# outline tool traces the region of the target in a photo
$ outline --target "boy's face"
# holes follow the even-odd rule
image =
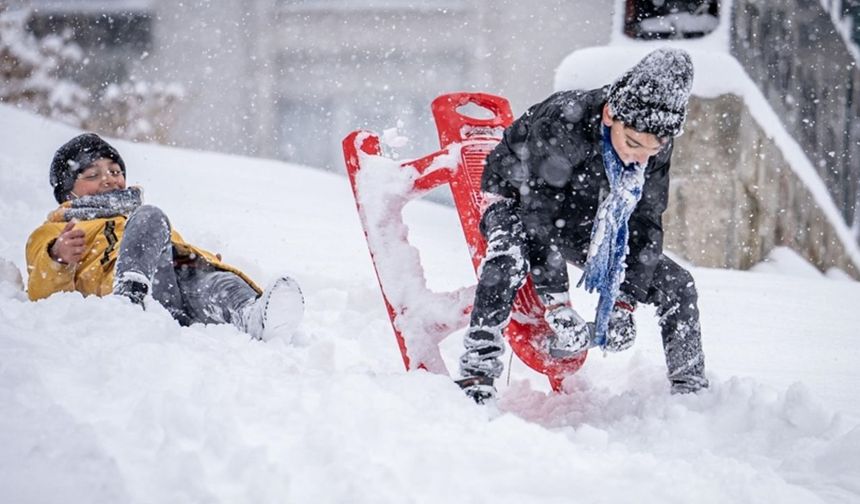
[[[607,104],[603,111],[603,124],[610,128],[610,135],[613,147],[625,165],[634,163],[645,166],[650,158],[659,153],[666,141],[660,139],[654,134],[640,132],[629,127],[619,120],[614,120]]]
[[[99,194],[112,191],[125,189],[125,179],[119,165],[110,159],[104,158],[100,158],[78,174],[72,189],[72,196],[77,197]]]

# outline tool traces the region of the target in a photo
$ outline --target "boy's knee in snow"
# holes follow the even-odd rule
[[[158,207],[154,205],[144,204],[139,206],[136,210],[132,212],[132,216],[144,217],[148,218],[157,217],[167,219],[167,217],[163,210]]]
[[[166,213],[157,206],[145,204],[140,206],[131,213],[129,217],[129,221],[138,221],[149,224],[152,223],[161,222],[168,228],[170,228],[170,223]]]
[[[480,275],[483,282],[492,285],[502,282],[506,284],[518,284],[525,278],[526,272],[523,268],[517,266],[520,261],[513,257],[508,255],[498,255],[484,262],[480,270]]]
[[[697,291],[693,277],[691,273],[685,269],[681,268],[680,269],[675,276],[674,284],[681,298],[688,301],[695,301],[697,298]]]
[[[513,230],[522,227],[520,218],[517,214],[514,202],[507,200],[503,200],[493,204],[485,211],[479,224],[479,228],[484,237],[489,239],[489,234],[496,230]]]

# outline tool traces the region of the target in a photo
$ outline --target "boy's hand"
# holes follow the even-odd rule
[[[74,228],[75,221],[68,222],[59,236],[52,245],[49,251],[50,256],[56,261],[65,264],[73,265],[79,262],[83,257],[85,250],[85,234],[82,230]]]
[[[637,305],[636,301],[631,297],[622,293],[618,298],[614,306],[610,316],[604,349],[610,352],[619,352],[630,348],[634,343],[636,336],[636,328],[633,314]]]

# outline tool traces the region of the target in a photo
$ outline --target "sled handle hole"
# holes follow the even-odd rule
[[[457,113],[467,118],[479,120],[490,120],[497,117],[497,112],[489,108],[470,101],[467,103],[456,108]]]

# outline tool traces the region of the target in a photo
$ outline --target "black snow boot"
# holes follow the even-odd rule
[[[113,290],[113,294],[126,297],[134,304],[138,305],[144,308],[144,299],[149,292],[149,283],[145,281],[145,277],[137,273],[126,273],[125,277],[116,281]]]
[[[495,397],[496,390],[493,384],[493,378],[484,376],[473,376],[454,381],[463,389],[467,396],[474,400],[479,405],[486,403]]]
[[[683,394],[696,393],[703,389],[707,389],[709,384],[707,378],[696,376],[689,376],[681,378],[676,378],[671,380],[671,395]]]

